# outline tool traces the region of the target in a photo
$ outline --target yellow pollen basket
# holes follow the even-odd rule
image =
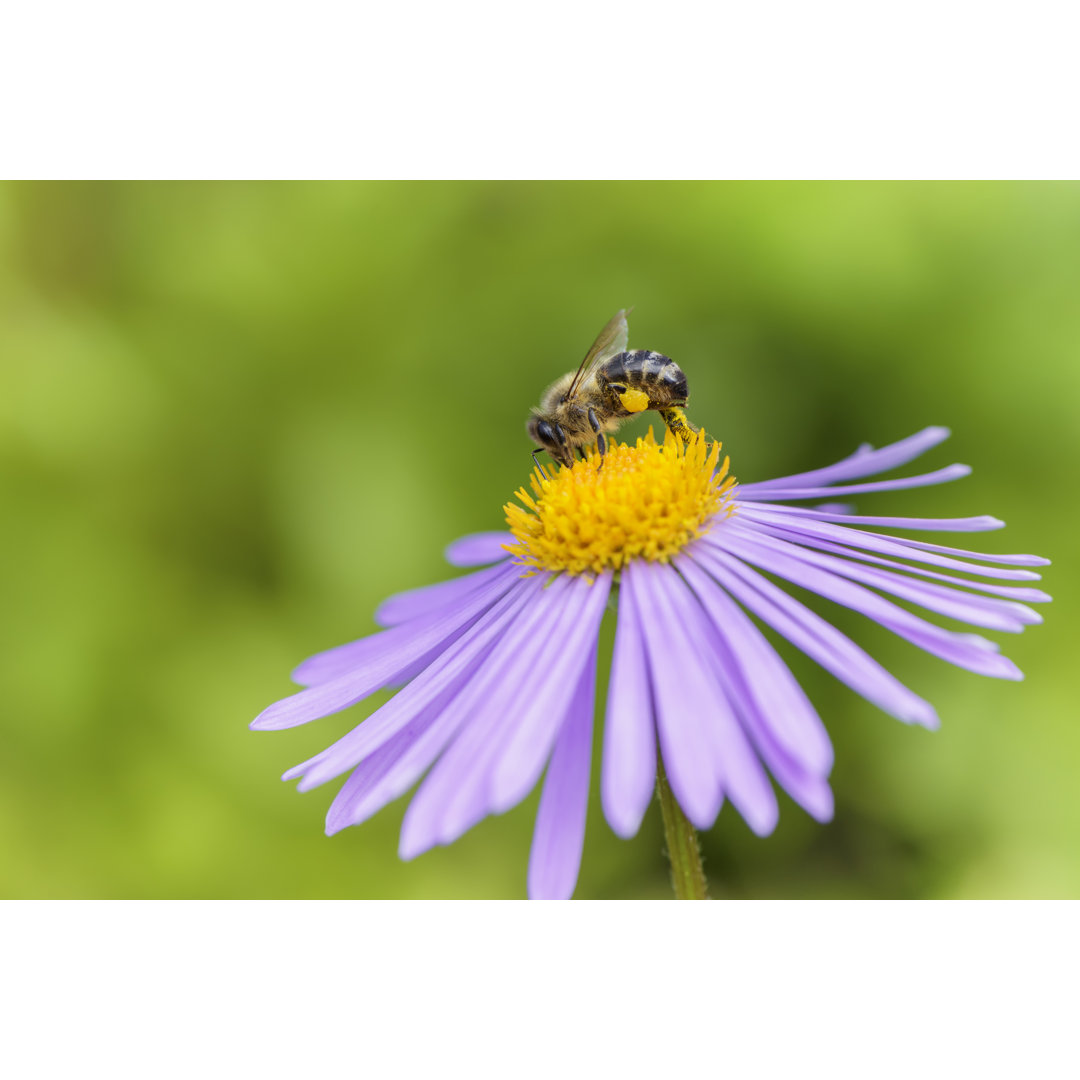
[[[717,513],[732,514],[731,496],[736,480],[728,476],[729,458],[720,463],[721,443],[709,443],[702,431],[694,434],[686,443],[666,431],[663,445],[658,445],[651,430],[634,445],[611,442],[603,459],[595,452],[546,479],[535,469],[530,482],[535,498],[522,487],[515,494],[523,505],[506,504],[506,520],[518,543],[505,546],[520,562],[537,570],[595,575],[608,568],[617,570],[636,557],[664,563],[705,531]]]
[[[647,394],[639,389],[632,388],[625,391],[619,398],[622,405],[629,413],[637,413],[643,411],[649,407],[649,398]]]

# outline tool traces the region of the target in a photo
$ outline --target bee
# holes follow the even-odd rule
[[[526,428],[530,438],[563,467],[572,467],[575,448],[585,458],[584,447],[595,442],[603,466],[607,434],[614,432],[625,418],[648,409],[657,410],[672,433],[687,442],[696,430],[682,411],[688,400],[688,380],[678,365],[667,356],[651,350],[627,351],[628,337],[627,308],[616,313],[599,334],[576,371],[567,373],[545,390],[538,407],[534,407]],[[542,475],[546,476],[534,450],[531,456]]]

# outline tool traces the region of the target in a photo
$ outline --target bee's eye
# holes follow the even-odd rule
[[[535,434],[538,440],[546,444],[553,445],[556,441],[554,432],[550,424],[544,420],[539,420],[535,425]]]

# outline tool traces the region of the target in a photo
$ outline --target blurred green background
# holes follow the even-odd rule
[[[978,549],[1048,555],[1046,625],[999,640],[1028,676],[1024,684],[994,682],[947,666],[845,611],[832,617],[938,709],[944,725],[933,735],[890,720],[790,649],[784,652],[832,731],[836,820],[820,827],[785,797],[776,835],[758,840],[729,807],[703,841],[715,895],[738,897],[1074,897],[1080,894],[1080,727],[1077,723],[1076,500],[1062,485],[1080,461],[1080,187],[1069,183],[14,184],[0,187],[0,591],[3,703],[0,724],[0,895],[17,897],[522,897],[536,798],[408,865],[395,857],[405,800],[330,840],[321,831],[335,784],[301,796],[277,777],[359,721],[370,704],[288,733],[249,733],[248,720],[291,689],[287,673],[304,656],[373,631],[372,611],[386,594],[449,576],[440,553],[459,534],[502,526],[502,506],[530,468],[524,418],[544,386],[574,364],[615,309],[632,304],[631,344],[671,354],[690,375],[692,416],[723,440],[744,481],[824,465],[866,440],[880,446],[934,423],[951,426],[955,437],[924,460],[928,468],[965,460],[975,475],[951,486],[863,498],[862,511],[918,515],[996,514],[1009,528],[952,542]],[[657,806],[634,841],[619,841],[602,821],[595,779],[578,897],[668,897]]]

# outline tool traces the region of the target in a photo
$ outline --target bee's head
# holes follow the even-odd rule
[[[550,454],[552,458],[565,467],[570,468],[573,463],[573,456],[571,448],[567,444],[566,434],[558,423],[554,423],[539,415],[532,415],[528,421],[527,430],[531,439]]]

